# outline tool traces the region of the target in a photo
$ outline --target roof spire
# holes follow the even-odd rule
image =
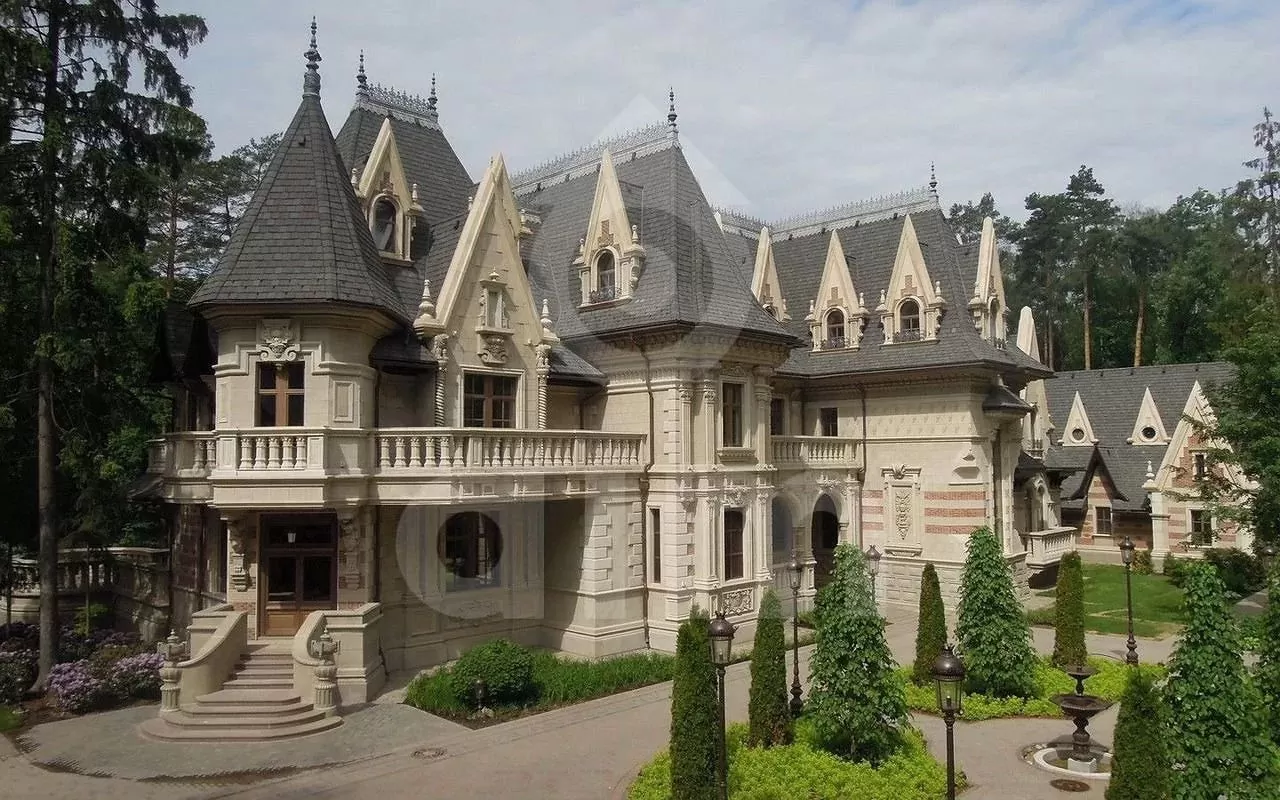
[[[357,94],[361,96],[367,95],[368,91],[363,48],[359,53],[359,66],[356,79],[358,84]]]
[[[677,117],[674,104],[674,92],[673,87],[669,87],[669,111],[667,117],[669,126],[672,136],[675,136],[678,132],[676,121]]]
[[[426,116],[433,122],[438,122],[438,117],[437,102],[438,102],[436,85],[437,87],[436,77],[435,73],[432,73],[430,91],[426,103]]]
[[[936,177],[935,165],[933,161],[931,161],[930,170],[930,176],[929,189],[932,197],[937,198],[938,196],[937,187],[938,183]]]
[[[304,76],[303,96],[318,96],[320,92],[320,85],[319,64],[321,57],[317,47],[316,36],[316,20],[314,16],[311,22],[311,29],[310,46],[305,55],[307,62],[307,71]]]

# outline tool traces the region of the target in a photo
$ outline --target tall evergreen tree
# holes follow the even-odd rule
[[[961,593],[956,631],[966,665],[967,683],[970,691],[998,697],[1031,697],[1036,689],[1034,674],[1036,660],[1028,622],[1014,590],[1012,574],[1003,556],[999,540],[990,528],[977,529],[970,537],[960,588]]]
[[[873,602],[865,557],[859,549],[848,543],[836,547],[833,572],[830,582],[819,591],[816,601],[817,638],[811,661],[809,712],[825,748],[842,757],[878,764],[897,750],[907,718],[905,688],[894,673],[895,663],[884,636],[884,622]]]
[[[768,588],[762,599],[750,665],[749,732],[748,742],[755,747],[788,744],[792,741],[792,721],[788,704],[786,661],[787,654],[781,604],[773,589]]]
[[[1138,669],[1130,669],[1115,729],[1111,777],[1105,792],[1105,800],[1170,800],[1169,778],[1171,766],[1166,745],[1164,727],[1166,713],[1150,676]]]
[[[42,692],[54,660],[57,635],[56,583],[59,503],[57,474],[87,466],[66,450],[68,415],[60,410],[61,448],[55,430],[54,405],[61,385],[91,376],[95,382],[106,379],[99,336],[107,331],[99,320],[83,313],[88,302],[101,295],[103,283],[122,279],[138,264],[155,195],[150,167],[194,156],[193,142],[166,134],[160,125],[173,106],[190,107],[190,93],[169,56],[182,55],[207,32],[203,20],[193,15],[163,15],[153,0],[11,0],[0,5],[0,26],[8,59],[2,77],[6,99],[0,143],[19,167],[9,176],[22,184],[16,192],[27,200],[14,225],[16,241],[8,256],[38,263],[38,335],[33,344],[36,380],[37,500],[41,610],[40,670],[34,688]],[[80,325],[97,325],[83,333]],[[105,276],[95,269],[106,264]]]
[[[1055,595],[1055,639],[1052,661],[1055,666],[1064,667],[1086,664],[1087,655],[1084,626],[1084,588],[1081,558],[1078,552],[1073,551],[1064,555],[1059,564],[1059,571]]]
[[[676,660],[672,691],[670,751],[671,763],[671,800],[711,800],[716,797],[716,778],[718,766],[718,741],[719,711],[715,670],[710,658],[709,619],[706,613],[696,608],[680,627],[677,636]]]
[[[915,656],[912,673],[912,681],[919,685],[927,685],[933,681],[933,666],[936,659],[948,641],[944,606],[936,570],[931,561],[924,565],[921,578],[918,623]]]
[[[1280,757],[1268,734],[1268,719],[1258,688],[1247,673],[1243,661],[1238,626],[1224,600],[1225,589],[1215,569],[1207,563],[1193,562],[1189,567],[1184,588],[1187,623],[1173,654],[1164,698],[1169,709],[1168,738],[1173,765],[1172,782],[1174,800],[1200,800],[1222,796],[1237,800],[1260,800],[1280,796],[1277,774]]]

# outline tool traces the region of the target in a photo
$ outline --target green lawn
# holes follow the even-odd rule
[[[1176,632],[1184,621],[1183,592],[1162,575],[1144,575],[1136,574],[1131,575],[1134,612],[1134,630],[1136,637],[1161,638]],[[1087,630],[1100,633],[1123,634],[1127,633],[1127,623],[1124,567],[1116,565],[1087,564],[1083,565],[1084,580],[1085,622]],[[1032,623],[1053,625],[1053,607],[1028,612]],[[1051,597],[1056,593],[1051,589],[1038,594]]]
[[[6,706],[0,705],[0,732],[4,732],[13,730],[19,727],[21,723],[21,718],[15,710]]]

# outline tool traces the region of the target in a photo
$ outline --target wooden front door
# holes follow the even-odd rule
[[[336,608],[336,545],[337,541],[336,518],[330,515],[264,517],[261,561],[260,636],[293,636],[311,611]]]

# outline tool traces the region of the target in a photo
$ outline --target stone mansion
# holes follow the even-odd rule
[[[360,67],[353,106],[335,138],[320,106],[319,56],[312,42],[299,106],[221,261],[186,305],[168,311],[158,376],[173,389],[174,430],[152,444],[147,492],[170,512],[176,622],[235,614],[248,641],[315,636],[323,625],[344,641],[338,675],[344,701],[372,694],[385,671],[443,663],[483,638],[500,636],[592,657],[647,647],[672,651],[678,626],[696,604],[750,625],[767,586],[791,601],[787,565],[795,555],[803,566],[800,605],[808,606],[843,541],[883,553],[875,588],[881,602],[914,603],[924,562],[936,564],[947,596],[954,596],[968,536],[978,525],[993,527],[1019,580],[1053,566],[1084,524],[1089,547],[1144,509],[1144,488],[1168,477],[1196,446],[1179,419],[1201,384],[1165,381],[1130,411],[1086,375],[1056,377],[1041,363],[1029,311],[1012,331],[992,221],[975,244],[960,244],[943,214],[935,185],[770,224],[711,207],[682,152],[674,103],[665,121],[520,172],[496,154],[475,178],[461,164],[443,130],[434,85],[426,99],[373,85]],[[1151,470],[1134,485],[1133,459],[1112,454],[1110,414],[1126,434],[1140,412],[1153,432]],[[1191,533],[1164,499],[1147,502],[1149,546],[1167,551]]]

